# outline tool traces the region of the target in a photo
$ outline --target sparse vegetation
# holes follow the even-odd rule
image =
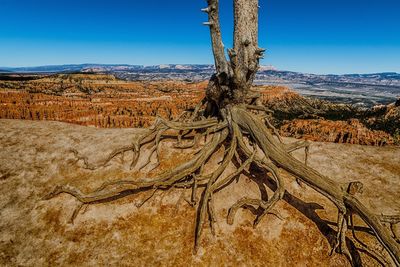
[[[393,136],[394,142],[396,145],[400,145],[400,130],[399,128],[397,129],[396,130]]]

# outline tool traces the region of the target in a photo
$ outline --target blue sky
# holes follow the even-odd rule
[[[207,16],[198,10],[205,6],[206,0],[112,0],[0,0],[0,66],[29,66],[78,63],[120,63],[149,65],[171,63],[213,63],[208,28],[201,25]],[[261,64],[274,66],[280,69],[316,73],[365,73],[389,71],[400,72],[400,0],[260,0],[260,46],[267,48],[267,55]],[[232,45],[232,0],[220,0],[224,42],[227,47]]]

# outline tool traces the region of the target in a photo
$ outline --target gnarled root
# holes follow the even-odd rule
[[[197,207],[196,223],[194,232],[195,242],[194,246],[195,252],[200,245],[201,237],[205,222],[209,221],[211,232],[215,234],[216,217],[214,207],[214,197],[221,189],[229,186],[233,180],[249,167],[252,163],[265,170],[275,182],[277,186],[271,197],[267,200],[244,197],[230,208],[227,219],[228,223],[232,224],[238,209],[247,206],[257,207],[263,211],[254,221],[254,226],[258,225],[262,218],[267,214],[271,213],[277,202],[283,198],[285,191],[285,184],[279,173],[279,168],[283,169],[330,200],[338,209],[338,226],[337,241],[332,250],[346,255],[351,262],[352,257],[346,244],[346,234],[349,224],[354,234],[352,216],[357,215],[367,224],[391,257],[395,265],[400,265],[400,255],[396,230],[398,224],[400,220],[399,216],[376,216],[360,203],[355,196],[359,183],[350,183],[346,189],[331,179],[320,174],[307,165],[309,143],[305,141],[296,142],[291,144],[284,144],[278,133],[270,123],[248,110],[269,111],[258,106],[243,105],[229,106],[220,111],[223,119],[211,118],[205,118],[205,114],[201,107],[205,104],[208,108],[210,103],[204,101],[191,112],[174,121],[168,121],[158,118],[154,126],[143,136],[131,145],[114,150],[104,161],[95,165],[89,163],[88,158],[80,155],[76,150],[72,150],[78,160],[82,160],[86,168],[91,170],[105,166],[115,157],[129,151],[133,151],[132,167],[136,167],[140,154],[141,148],[145,145],[149,145],[151,153],[142,168],[150,162],[150,158],[155,154],[159,163],[160,157],[160,145],[162,141],[168,138],[176,140],[175,148],[184,149],[201,146],[202,136],[206,139],[205,143],[194,155],[192,159],[154,178],[147,178],[135,180],[122,180],[106,182],[91,192],[83,193],[78,189],[65,185],[57,187],[44,198],[49,199],[63,193],[70,194],[81,202],[73,214],[71,221],[76,217],[81,209],[89,204],[102,201],[108,201],[144,190],[150,191],[149,196],[136,206],[141,207],[145,202],[152,198],[157,191],[173,188],[191,188],[192,192],[189,204]],[[211,174],[205,175],[203,171],[205,165],[211,157],[222,146],[227,148],[223,158],[216,169]],[[289,154],[299,148],[306,148],[306,162],[302,163]],[[224,172],[235,157],[238,164],[237,170],[225,176]],[[198,201],[198,192],[201,187],[203,190]],[[383,224],[390,224],[392,231],[387,228]],[[367,246],[362,246],[365,252]],[[212,137],[209,142],[207,136]]]
[[[339,230],[338,239],[341,253],[348,254],[348,250],[345,246],[345,235],[347,228],[347,223],[345,217],[348,212],[354,213],[360,216],[369,226],[379,241],[389,254],[392,260],[395,265],[400,265],[400,249],[395,239],[387,228],[383,226],[382,222],[359,201],[350,191],[344,190],[340,185],[329,178],[324,176],[296,159],[290,155],[285,147],[282,143],[276,141],[273,136],[263,124],[260,118],[249,113],[243,107],[237,106],[233,106],[231,110],[232,121],[245,131],[251,133],[254,141],[267,157],[277,166],[285,170],[333,202],[339,208],[339,219],[338,217]]]
[[[347,219],[348,215],[346,211],[340,210],[339,209],[338,216],[338,221],[337,219],[338,225],[338,231],[336,239],[336,243],[332,249],[331,254],[336,251],[345,255],[352,263],[352,257],[349,250],[348,249],[346,243],[346,234],[348,227],[348,221]]]

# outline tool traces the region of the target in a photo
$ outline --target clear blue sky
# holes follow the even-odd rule
[[[77,63],[120,63],[148,65],[170,63],[213,63],[208,29],[200,24],[207,18],[199,9],[205,6],[206,1],[202,0],[18,0],[0,0],[0,66],[29,66]],[[260,0],[260,46],[267,48],[267,55],[261,64],[272,65],[280,69],[316,73],[365,73],[389,71],[400,72],[400,0]],[[224,41],[227,47],[232,45],[232,0],[220,0]]]

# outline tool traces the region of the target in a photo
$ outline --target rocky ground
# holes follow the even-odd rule
[[[252,168],[251,175],[241,175],[237,182],[219,192],[215,197],[217,220],[215,237],[206,224],[200,250],[196,254],[192,254],[195,211],[185,200],[190,196],[190,190],[173,190],[157,193],[139,209],[136,205],[149,196],[149,192],[141,192],[108,202],[91,205],[80,213],[72,225],[68,222],[78,203],[73,197],[63,194],[51,200],[41,200],[55,185],[68,184],[89,191],[105,181],[125,178],[135,179],[144,174],[128,170],[129,155],[113,160],[109,166],[95,171],[84,170],[69,149],[73,147],[89,157],[91,162],[100,161],[108,152],[121,145],[129,143],[146,129],[100,129],[56,122],[17,120],[0,120],[0,265],[9,266],[214,266],[350,266],[345,257],[338,255],[329,256],[336,230],[336,211],[331,203],[311,189],[300,187],[291,176],[281,173],[289,187],[283,201],[279,202],[275,210],[276,215],[267,215],[257,228],[253,229],[252,224],[256,211],[248,209],[242,210],[236,216],[235,224],[231,226],[226,223],[227,210],[237,200],[244,196],[262,196],[266,198],[271,192],[269,187],[260,186],[260,179],[266,179],[266,175]],[[312,144],[309,165],[342,183],[358,180],[364,183],[364,191],[360,198],[366,205],[377,213],[400,214],[400,148],[395,146],[379,147],[316,142]],[[162,145],[162,170],[188,159],[189,154],[171,149],[171,145],[167,142]],[[349,233],[348,242],[354,258],[360,258],[364,266],[379,266],[377,262],[364,252],[354,249],[357,244]],[[380,251],[380,247],[356,218],[356,235],[372,249]],[[304,153],[298,150],[296,157],[303,159]],[[225,176],[233,170],[233,165],[226,169]],[[214,164],[206,165],[207,170],[212,171]],[[212,162],[216,163],[221,155],[216,155]]]

